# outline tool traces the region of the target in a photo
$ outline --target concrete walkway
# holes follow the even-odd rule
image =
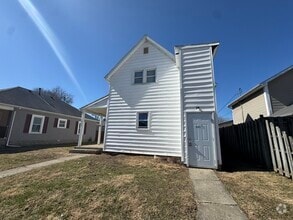
[[[191,179],[193,183],[196,200],[198,205],[197,218],[199,220],[230,220],[247,220],[246,216],[240,209],[237,204],[226,190],[222,183],[215,174],[213,170],[203,169],[189,168],[189,174]]]
[[[56,159],[38,163],[20,167],[7,170],[3,171],[0,172],[0,179],[6,177],[21,173],[25,172],[38,168],[44,167],[55,164],[63,162],[80,158],[85,157],[90,155],[84,154],[80,154],[76,155],[63,157]]]

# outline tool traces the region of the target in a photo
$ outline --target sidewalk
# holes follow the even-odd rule
[[[20,167],[7,170],[3,171],[0,172],[0,179],[6,177],[21,173],[25,172],[38,168],[44,167],[55,164],[63,162],[80,158],[85,157],[90,155],[84,154],[80,154],[76,155],[63,157],[56,159],[38,163]]]
[[[226,190],[221,182],[216,175],[213,170],[203,169],[189,168],[189,174],[194,186],[195,197],[198,206],[197,217],[198,220],[207,220],[205,219],[214,220],[247,220],[246,216],[240,209],[237,204]]]

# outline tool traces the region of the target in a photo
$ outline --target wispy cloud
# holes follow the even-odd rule
[[[17,0],[32,20],[44,37],[56,55],[59,60],[66,71],[67,74],[71,80],[77,88],[86,101],[86,97],[82,89],[73,72],[69,66],[65,58],[65,53],[63,48],[61,44],[56,36],[53,31],[42,16],[37,9],[30,0]]]

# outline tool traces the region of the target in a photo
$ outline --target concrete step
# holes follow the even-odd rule
[[[68,152],[71,153],[77,153],[92,154],[100,154],[104,151],[103,150],[102,148],[84,147],[76,147],[72,149]]]

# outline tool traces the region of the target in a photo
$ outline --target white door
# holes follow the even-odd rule
[[[187,130],[188,138],[187,142],[188,148],[188,158],[189,166],[193,167],[210,168],[215,168],[215,162],[214,164],[215,157],[214,152],[214,136],[212,132],[213,131],[212,126],[212,113],[187,113]]]

